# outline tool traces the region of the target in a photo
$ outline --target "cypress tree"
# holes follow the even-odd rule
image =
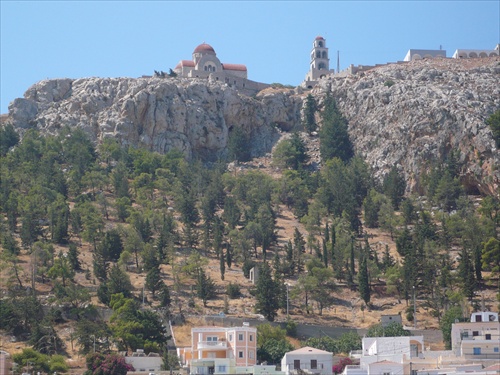
[[[365,250],[365,252],[361,257],[358,276],[359,292],[361,297],[365,303],[365,304],[369,304],[370,300],[370,291],[368,275],[367,259],[368,255]]]

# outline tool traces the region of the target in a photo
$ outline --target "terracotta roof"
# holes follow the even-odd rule
[[[245,65],[239,64],[228,64],[224,63],[223,65],[222,63],[223,69],[223,70],[227,70],[242,71],[247,71],[247,69]]]
[[[325,39],[321,36],[318,36],[314,39],[317,40],[323,40]]]
[[[215,53],[215,51],[212,46],[208,45],[210,44],[203,43],[199,45],[198,45],[195,49],[193,53],[206,52],[211,52]]]
[[[195,63],[191,60],[182,60],[176,65],[175,69],[183,67],[195,67]]]

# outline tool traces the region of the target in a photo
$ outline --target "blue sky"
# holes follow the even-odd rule
[[[340,50],[340,68],[344,69],[351,64],[366,65],[402,60],[408,49],[445,49],[449,58],[456,49],[493,49],[500,40],[500,0],[482,1],[325,1],[179,1],[16,1],[0,0],[1,9],[0,86],[1,112],[6,114],[9,102],[22,95],[33,83],[48,78],[117,77],[137,77],[151,74],[156,70],[168,71],[182,59],[190,59],[193,49],[203,42],[212,45],[221,61],[227,63],[246,64],[250,79],[268,83],[277,82],[285,84],[298,85],[304,78],[309,66],[309,55],[314,38],[319,34],[326,39],[330,54],[332,68],[336,68],[336,54]]]

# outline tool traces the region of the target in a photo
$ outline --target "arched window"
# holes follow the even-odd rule
[[[319,41],[318,44],[319,47],[323,47],[323,42],[321,41]]]
[[[322,58],[327,58],[327,54],[326,51],[323,51],[322,54]]]
[[[319,63],[318,68],[320,70],[325,69],[326,68],[324,63]]]
[[[317,58],[321,58],[321,52],[319,51],[317,51],[316,56]]]

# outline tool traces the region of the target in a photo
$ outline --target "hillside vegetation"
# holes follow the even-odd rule
[[[1,281],[0,319],[3,338],[12,337],[44,354],[86,354],[92,351],[127,350],[165,351],[166,339],[161,321],[173,315],[200,315],[221,313],[241,317],[261,316],[269,321],[286,320],[287,310],[293,322],[312,322],[350,327],[367,327],[377,323],[381,314],[401,313],[405,324],[412,325],[415,306],[419,324],[432,329],[481,308],[498,311],[500,258],[498,193],[471,196],[468,181],[461,174],[464,161],[459,150],[449,150],[444,159],[432,159],[418,178],[419,190],[408,189],[409,179],[395,163],[381,179],[356,149],[350,133],[352,126],[332,93],[327,93],[318,104],[312,95],[305,101],[303,126],[277,132],[282,136],[270,155],[252,159],[246,133],[235,128],[229,133],[228,150],[217,161],[185,160],[185,154],[175,150],[162,154],[107,137],[96,145],[81,128],[60,127],[55,136],[24,128],[21,140],[13,125],[1,127],[0,191]],[[250,270],[256,266],[260,272],[255,286],[248,279]],[[112,318],[104,320],[101,308],[108,308]],[[496,124],[498,112],[487,121]]]

